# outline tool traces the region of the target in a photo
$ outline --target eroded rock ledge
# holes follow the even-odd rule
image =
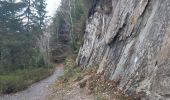
[[[170,0],[97,0],[98,4],[93,7],[93,13],[89,18],[86,25],[85,36],[84,43],[80,49],[77,59],[77,63],[81,66],[86,68],[91,67],[97,65],[99,66],[98,73],[103,73],[104,77],[109,80],[113,80],[119,82],[118,88],[122,90],[128,94],[132,94],[138,92],[143,93],[143,99],[155,100],[160,99],[170,99]]]

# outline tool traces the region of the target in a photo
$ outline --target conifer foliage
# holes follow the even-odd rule
[[[23,0],[20,2],[15,2],[15,0],[0,0],[0,72],[1,72],[20,69],[24,69],[43,66],[44,62],[40,51],[37,44],[38,38],[43,33],[44,29],[44,21],[46,17],[46,10],[45,12],[46,5],[45,0]]]

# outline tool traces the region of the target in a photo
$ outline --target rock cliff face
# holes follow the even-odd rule
[[[109,80],[113,80],[118,83],[118,88],[128,94],[141,93],[143,99],[156,100],[161,99],[166,100],[170,99],[170,0],[94,0],[93,10],[86,24],[85,37],[84,43],[80,49],[76,62],[81,66],[85,68],[96,66],[99,66],[98,73],[102,73],[105,78]]]

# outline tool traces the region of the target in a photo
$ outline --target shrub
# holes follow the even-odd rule
[[[1,74],[0,77],[0,93],[6,93],[4,94],[9,93],[16,92],[20,90],[22,90],[26,88],[33,83],[45,78],[50,75],[53,71],[53,68],[52,67],[48,68],[44,68],[46,67],[42,68],[38,68],[23,70],[18,70],[12,73],[8,74]]]

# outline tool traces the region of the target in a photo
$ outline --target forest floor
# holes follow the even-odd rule
[[[95,96],[93,94],[89,94],[86,89],[80,87],[79,83],[80,83],[82,79],[83,81],[84,75],[84,71],[81,71],[81,69],[77,67],[75,69],[75,64],[73,59],[69,58],[68,60],[67,58],[65,62],[66,63],[59,65],[64,67],[64,75],[59,78],[56,82],[56,83],[51,86],[51,90],[50,95],[49,95],[47,100],[95,100]]]
[[[89,79],[94,76],[88,75],[86,75],[82,80],[78,81],[70,81],[69,83],[65,84],[60,83],[60,82],[53,86],[53,89],[49,96],[47,100],[134,100],[133,98],[129,97],[126,96],[119,91],[116,91],[114,87],[107,85],[103,83],[99,83],[92,80],[90,81]]]
[[[131,97],[127,96],[120,91],[116,89],[116,83],[113,81],[108,81],[103,78],[102,75],[100,75],[96,74],[96,70],[95,66],[94,68],[84,70],[80,67],[76,65],[74,61],[74,57],[68,57],[63,65],[64,67],[64,75],[59,78],[54,85],[51,86],[52,88],[47,100],[135,100]]]
[[[95,99],[94,95],[90,94],[88,94],[86,90],[81,88],[75,83],[71,84],[73,85],[66,86],[61,88],[62,87],[55,88],[51,94],[49,95],[48,100],[95,100]]]
[[[72,82],[66,85],[61,84],[59,85],[53,86],[53,88],[49,95],[47,100],[139,100],[141,99],[137,99],[130,97],[129,97],[119,91],[115,90],[115,88],[111,86],[109,88],[108,86],[110,85],[106,85],[103,83],[90,83],[90,84],[86,81],[92,76],[85,76],[85,78],[80,81],[76,82]],[[96,84],[99,86],[94,86],[92,85]],[[83,83],[86,82],[86,84]],[[91,88],[92,90],[89,89]],[[95,89],[92,89],[93,88]]]

